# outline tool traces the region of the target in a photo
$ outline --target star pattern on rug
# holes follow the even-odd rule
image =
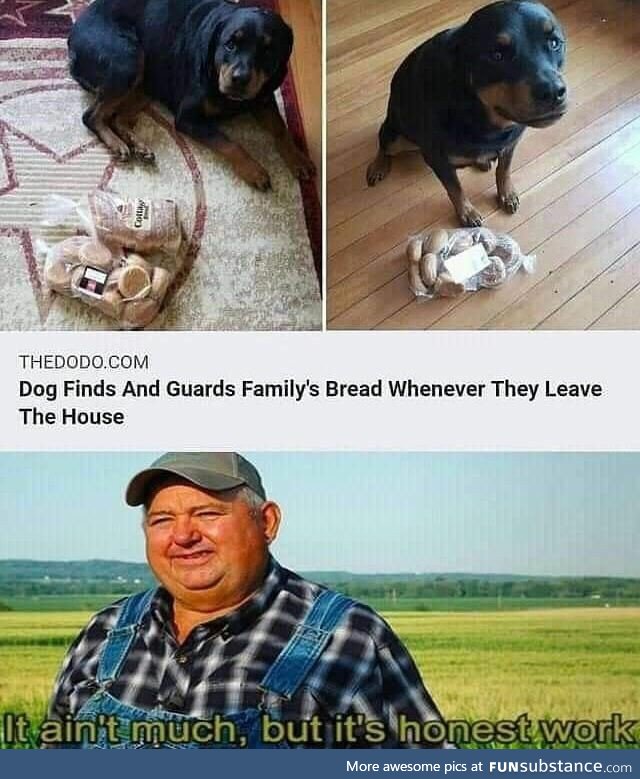
[[[22,14],[33,7],[41,5],[44,0],[0,0],[0,21],[7,20],[21,27],[28,26]]]
[[[45,12],[48,14],[58,16],[69,16],[74,23],[80,14],[85,10],[90,3],[85,0],[65,0],[64,4],[58,7]]]

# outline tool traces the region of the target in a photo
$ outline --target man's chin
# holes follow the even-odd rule
[[[186,590],[199,591],[209,589],[213,587],[219,582],[221,577],[220,573],[212,569],[211,565],[211,561],[207,559],[199,564],[192,562],[186,564],[179,561],[172,568],[172,578],[179,586]]]
[[[213,589],[219,581],[219,577],[215,576],[209,571],[192,571],[186,574],[182,574],[178,580],[178,583],[183,591],[195,593]]]

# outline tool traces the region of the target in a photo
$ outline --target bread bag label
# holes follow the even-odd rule
[[[125,223],[128,228],[134,230],[138,230],[151,231],[152,227],[151,209],[151,205],[150,201],[140,198],[131,201],[127,201],[123,214]]]
[[[77,285],[79,292],[94,298],[102,298],[106,285],[108,277],[108,273],[100,269],[87,266],[84,270],[82,275]]]

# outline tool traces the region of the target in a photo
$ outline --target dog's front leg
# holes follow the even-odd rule
[[[175,124],[178,131],[196,139],[226,159],[231,165],[236,174],[252,187],[264,192],[271,189],[271,182],[268,172],[239,144],[226,136],[209,117],[207,117],[200,104],[195,105],[186,103],[178,111]]]
[[[501,208],[508,213],[513,214],[519,209],[519,196],[513,184],[511,176],[511,165],[515,148],[515,144],[500,152],[496,172],[496,182],[498,194],[498,198]]]
[[[438,156],[434,158],[424,154],[425,162],[430,166],[445,188],[463,226],[468,227],[476,227],[481,225],[483,221],[482,215],[472,204],[463,192],[456,170],[445,157]]]
[[[254,109],[254,114],[257,120],[273,137],[278,151],[293,174],[300,179],[306,180],[316,175],[316,169],[314,163],[296,146],[284,121],[278,109],[274,96],[271,95],[266,103]]]
[[[272,187],[269,173],[255,160],[249,154],[240,144],[228,138],[225,134],[218,130],[215,134],[209,137],[204,141],[206,145],[226,159],[231,165],[236,174],[251,186],[263,192],[269,191]]]

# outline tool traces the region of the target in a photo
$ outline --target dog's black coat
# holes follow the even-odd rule
[[[143,68],[143,88],[148,96],[165,104],[176,115],[176,127],[196,136],[208,136],[212,120],[201,110],[205,99],[216,105],[220,119],[254,108],[255,104],[269,98],[284,80],[293,42],[292,31],[277,14],[254,8],[244,8],[226,0],[96,0],[82,15],[72,29],[69,39],[71,73],[81,85],[108,98],[135,87]],[[220,93],[214,67],[222,62],[237,67],[253,68],[264,71],[270,77],[253,100],[233,100]],[[225,33],[232,30],[243,29],[244,38],[241,50],[227,51]],[[262,39],[266,34],[271,42],[267,51],[262,45]]]
[[[414,50],[399,67],[392,80],[387,116],[379,132],[380,155],[368,171],[369,185],[374,184],[385,176],[390,162],[382,159],[397,138],[406,139],[419,148],[425,160],[446,187],[463,221],[467,221],[456,205],[454,191],[460,186],[454,168],[475,164],[488,166],[490,161],[504,157],[507,170],[513,150],[527,126],[545,126],[558,118],[566,109],[566,86],[560,74],[565,58],[564,33],[554,16],[542,4],[525,0],[503,0],[476,11],[464,25],[441,32]],[[498,84],[505,95],[518,94],[530,109],[525,115],[522,105],[504,105],[498,113],[488,108],[481,95]],[[477,223],[477,213],[468,223]]]

